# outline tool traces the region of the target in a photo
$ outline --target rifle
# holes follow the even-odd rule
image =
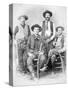
[[[40,66],[40,55],[38,55],[37,64],[37,77],[39,80],[40,76],[40,70],[39,72]],[[42,42],[40,45],[40,50],[38,51],[41,51],[42,47]]]

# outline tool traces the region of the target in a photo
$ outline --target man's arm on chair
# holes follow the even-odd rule
[[[66,50],[64,46],[63,48],[57,51],[60,53],[65,52],[65,51]]]

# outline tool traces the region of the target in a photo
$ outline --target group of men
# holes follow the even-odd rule
[[[50,18],[52,17],[52,12],[48,10],[47,10],[43,13],[44,21],[42,23],[42,28],[40,25],[36,24],[32,25],[30,30],[29,24],[28,26],[25,22],[27,19],[28,21],[28,17],[25,15],[23,15],[18,18],[19,22],[19,25],[16,26],[14,34],[14,38],[17,42],[18,54],[18,61],[20,70],[24,72],[26,71],[26,67],[28,68],[29,72],[30,72],[32,77],[35,78],[35,75],[33,65],[33,60],[39,56],[40,62],[40,71],[42,71],[46,70],[47,65],[48,61],[48,59],[50,56],[52,61],[52,57],[54,60],[55,55],[53,54],[57,52],[60,53],[64,51],[64,38],[63,34],[64,28],[61,26],[59,26],[55,28],[54,24],[51,20]],[[31,31],[32,29],[33,34],[31,34]],[[38,33],[41,32],[41,35]]]

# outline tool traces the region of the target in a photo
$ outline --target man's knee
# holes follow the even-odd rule
[[[28,57],[27,62],[28,67],[29,65],[33,65],[32,64],[33,57]]]

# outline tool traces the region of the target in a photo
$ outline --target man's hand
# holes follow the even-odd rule
[[[29,52],[28,51],[28,56],[31,57],[35,56],[32,54],[34,53]]]
[[[59,49],[58,52],[60,53],[62,53],[66,50],[62,49]]]
[[[33,53],[34,51],[32,49],[28,52]]]
[[[46,43],[49,43],[50,41],[50,39],[48,39],[47,38]]]
[[[44,54],[44,51],[39,51],[39,55],[40,55]]]
[[[51,49],[48,54],[49,57],[55,54],[58,54],[58,50],[56,49]]]
[[[57,45],[56,44],[55,40],[53,43],[53,46]]]

